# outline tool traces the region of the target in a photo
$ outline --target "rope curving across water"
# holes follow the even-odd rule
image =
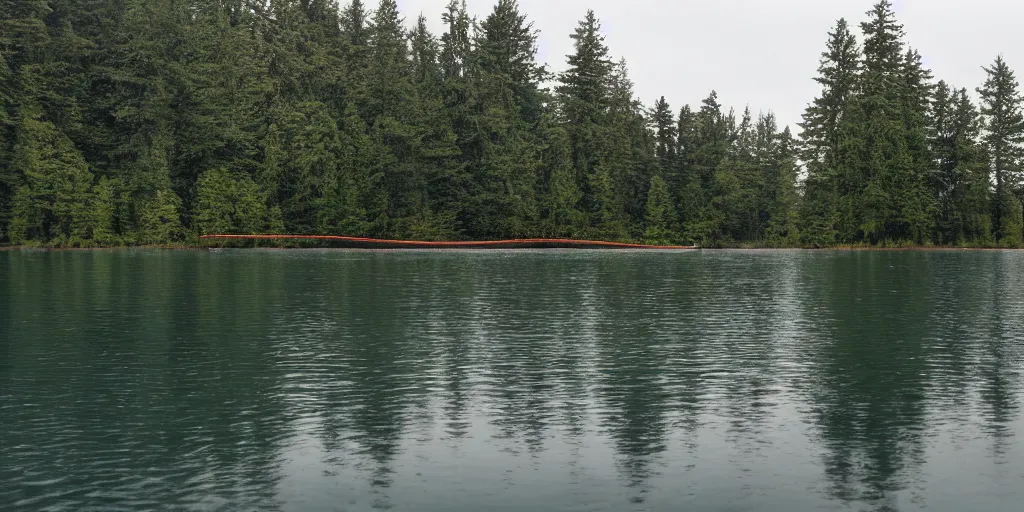
[[[199,237],[206,240],[300,240],[331,241],[363,244],[418,248],[444,249],[461,248],[510,248],[547,247],[556,246],[570,248],[603,248],[669,250],[683,250],[696,249],[696,246],[650,245],[586,240],[534,238],[488,241],[422,241],[378,239],[359,237],[319,235],[266,234],[250,235],[212,234]]]

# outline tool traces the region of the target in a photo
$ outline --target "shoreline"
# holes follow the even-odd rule
[[[545,251],[588,250],[593,251],[692,252],[706,251],[719,252],[760,252],[783,251],[822,252],[997,252],[1024,251],[1022,247],[979,247],[933,246],[890,247],[868,246],[795,247],[754,247],[734,246],[712,247],[662,246],[643,246],[639,244],[626,244],[609,246],[591,245],[582,245],[575,247],[521,247],[482,246],[470,243],[465,244],[456,243],[446,246],[434,246],[350,247],[302,246],[298,245],[260,246],[190,244],[130,245],[103,247],[57,247],[35,246],[0,246],[0,252],[90,252],[136,250],[161,250],[184,251],[211,250],[270,250],[293,251],[301,250],[360,251],[376,252],[385,251],[501,251],[518,250]]]

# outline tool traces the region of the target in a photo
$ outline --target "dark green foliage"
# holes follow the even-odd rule
[[[463,0],[451,0],[443,16],[444,32],[435,38],[423,16],[408,27],[396,1],[272,0],[0,0],[0,243],[66,246],[182,243],[206,233],[293,232],[437,240],[535,236],[578,237],[705,245],[814,246],[865,244],[1022,245],[1024,117],[1016,78],[1002,57],[990,67],[976,108],[964,90],[934,83],[919,54],[908,47],[890,1],[877,2],[862,25],[863,46],[843,19],[831,31],[816,80],[822,91],[804,113],[800,141],[769,112],[733,111],[713,91],[697,106],[674,110],[663,96],[648,108],[636,99],[625,62],[612,57],[596,14],[589,10],[570,36],[575,45],[564,72],[553,77],[537,59],[537,33],[516,0],[499,0],[485,19],[470,19]]]
[[[991,171],[995,184],[992,213],[993,217],[993,229],[997,240],[1007,245],[1021,245],[1020,191],[1021,183],[1021,159],[1024,155],[1024,114],[1022,110],[1022,99],[1014,73],[1000,55],[992,66],[984,68],[987,74],[986,82],[978,90],[981,100],[981,113],[985,122],[983,140],[987,148]]]
[[[193,226],[201,233],[230,233],[253,234],[262,232],[267,226],[266,201],[258,185],[248,175],[234,176],[227,170],[222,168],[208,171],[202,174],[197,184],[197,198],[193,218]]]
[[[804,114],[802,155],[808,169],[798,210],[803,244],[819,246],[838,244],[963,244],[986,245],[990,243],[989,191],[983,165],[985,149],[978,145],[979,127],[977,116],[965,93],[950,90],[943,82],[936,87],[918,52],[905,47],[903,27],[897,23],[890,3],[884,0],[876,4],[861,27],[864,33],[863,57],[859,56],[856,40],[842,19],[830,37],[817,80],[823,87],[822,94]]]
[[[917,153],[923,143],[920,123],[922,104],[926,105],[927,97],[921,97],[927,72],[920,68],[919,59],[913,60],[904,54],[903,27],[895,21],[891,3],[882,0],[868,14],[870,18],[861,25],[865,34],[863,71],[860,95],[855,100],[864,118],[850,118],[851,122],[861,122],[859,130],[863,137],[860,150],[848,156],[854,194],[860,192],[860,198],[847,221],[851,241],[866,241],[874,243],[908,242],[923,243],[929,230],[930,215],[921,167],[926,164]]]
[[[678,127],[675,123],[674,116],[669,105],[663,96],[655,104],[651,117],[651,123],[656,139],[656,148],[655,155],[661,162],[663,168],[667,169],[673,164],[676,151],[676,140]]]
[[[81,245],[93,237],[94,230],[106,235],[110,229],[110,218],[105,216],[95,217],[91,211],[94,202],[92,182],[93,178],[82,156],[67,137],[58,131],[52,124],[23,115],[18,127],[11,166],[15,173],[23,177],[23,182],[15,193],[8,235],[14,244],[29,240],[43,241],[60,245]],[[104,224],[96,225],[98,219]]]
[[[367,235],[385,231],[389,219],[387,191],[382,185],[386,169],[394,160],[389,151],[366,133],[366,126],[359,117],[351,114],[343,122],[344,130],[339,130],[336,121],[327,114],[323,103],[304,103],[282,110],[280,118],[269,127],[265,142],[265,159],[258,179],[262,189],[269,194],[269,206],[280,208],[286,230],[307,233],[336,234],[341,232]],[[363,194],[368,188],[374,192]]]
[[[674,238],[676,214],[667,184],[660,176],[655,176],[651,180],[647,198],[645,216],[645,227],[644,238],[647,243],[656,244],[667,244]]]
[[[541,207],[541,211],[543,219],[541,231],[543,235],[553,237],[572,237],[581,235],[586,227],[587,216],[581,209],[583,194],[575,178],[569,136],[566,130],[561,127],[547,125],[544,132],[545,148],[542,157],[545,176],[545,187]]]
[[[462,84],[452,70],[448,72],[457,93],[466,96],[453,105],[463,158],[471,177],[469,196],[461,213],[462,224],[476,236],[495,237],[526,237],[536,230],[540,219],[539,190],[541,170],[541,141],[537,135],[543,95],[539,85],[546,75],[542,67],[536,63],[536,33],[520,12],[516,0],[500,0],[489,16],[478,25],[473,38],[473,51],[467,57]]]
[[[804,151],[802,156],[812,172],[820,174],[835,162],[839,141],[838,125],[843,113],[855,91],[857,78],[860,68],[860,51],[845,19],[840,19],[834,31],[830,33],[826,52],[823,53],[818,75],[815,79],[822,87],[822,95],[815,99],[805,113],[802,121]]]
[[[88,220],[87,221],[91,228],[91,243],[103,246],[111,246],[120,244],[121,240],[114,231],[116,186],[114,182],[103,176],[94,186],[89,202]]]
[[[840,157],[848,143],[840,137],[845,133],[839,125],[850,113],[860,70],[860,51],[845,19],[840,19],[834,31],[830,33],[826,51],[822,55],[819,74],[815,79],[822,87],[822,92],[805,111],[802,124],[802,158],[806,165],[807,175],[803,183],[803,199],[800,209],[803,243],[812,246],[827,246],[836,243],[841,211],[849,212],[849,208],[841,208],[840,204],[853,195],[856,189],[850,182]]]
[[[609,51],[600,32],[601,28],[594,11],[590,10],[571,36],[574,42],[575,53],[568,56],[569,69],[560,76],[561,85],[557,89],[563,99],[562,113],[569,122],[575,124],[598,121],[609,99],[610,77],[613,65],[609,57]]]
[[[598,153],[600,147],[603,119],[607,111],[612,65],[604,39],[600,32],[600,25],[593,11],[589,11],[571,36],[574,42],[575,53],[568,57],[569,69],[559,76],[560,85],[556,87],[560,115],[570,134],[576,179],[584,186],[587,209],[599,209],[597,192],[592,185],[600,162]]]
[[[931,175],[931,187],[934,192],[938,213],[936,220],[936,243],[950,245],[960,245],[973,241],[987,244],[992,241],[991,223],[989,199],[989,176],[985,147],[978,142],[981,124],[977,110],[968,97],[966,89],[952,89],[943,81],[939,81],[930,113],[931,134],[929,140],[932,152],[937,162],[937,167]]]
[[[589,178],[588,183],[592,196],[592,208],[590,212],[591,226],[588,232],[592,237],[600,239],[618,240],[627,237],[627,229],[622,202],[615,189],[615,184],[611,171],[607,165],[599,164]]]

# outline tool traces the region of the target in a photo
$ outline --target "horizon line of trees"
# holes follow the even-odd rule
[[[594,11],[588,11],[570,36],[575,44],[565,72],[555,74],[536,61],[538,34],[514,0],[499,0],[485,19],[470,18],[464,1],[452,0],[443,15],[444,33],[434,36],[422,16],[408,30],[394,0],[382,0],[373,12],[360,0],[341,5],[332,0],[0,0],[0,242],[17,245],[96,246],[181,243],[202,234],[285,232],[435,240],[550,236],[714,245],[831,246],[848,244],[1022,246],[1024,119],[1018,81],[1001,56],[988,68],[975,105],[966,89],[935,80],[910,46],[888,0],[875,3],[857,36],[844,18],[831,30],[816,79],[822,91],[804,113],[799,137],[777,124],[774,114],[725,111],[714,91],[695,108],[673,109],[663,96],[648,109],[635,97],[625,61],[613,59]]]

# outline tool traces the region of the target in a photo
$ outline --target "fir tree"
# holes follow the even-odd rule
[[[89,237],[93,244],[104,246],[114,246],[121,243],[121,239],[117,235],[114,229],[115,213],[116,206],[115,202],[116,188],[115,183],[103,176],[94,186],[90,198],[88,224],[91,230]]]
[[[467,146],[469,165],[475,169],[473,202],[465,213],[475,232],[492,236],[526,236],[539,220],[539,210],[536,196],[540,164],[536,132],[540,104],[539,83],[545,75],[543,68],[535,62],[536,48],[536,34],[514,0],[500,0],[491,13],[479,26],[475,38],[476,48],[472,56],[475,96],[475,113],[468,118],[475,129]]]
[[[456,137],[461,157],[456,160],[460,167],[459,174],[463,174],[470,163],[469,158],[475,144],[477,133],[473,119],[476,111],[473,106],[475,91],[468,76],[471,54],[470,21],[464,1],[451,0],[442,18],[446,26],[446,31],[441,37],[439,64],[443,78],[440,92],[450,125]],[[461,199],[467,193],[464,179],[451,191]]]
[[[689,155],[692,177],[687,184],[687,192],[684,201],[689,211],[684,228],[688,238],[702,245],[708,245],[712,239],[720,234],[724,217],[724,210],[731,207],[731,202],[723,199],[715,200],[716,196],[723,194],[725,190],[734,190],[735,176],[729,173],[718,173],[728,153],[730,146],[730,131],[728,118],[722,113],[717,93],[713,90],[708,97],[703,100],[699,111],[695,113],[692,146]]]
[[[937,163],[931,182],[937,206],[936,241],[942,244],[989,243],[991,224],[988,195],[989,190],[987,165],[985,161],[985,150],[978,142],[980,135],[980,121],[977,110],[968,97],[965,89],[957,90],[949,87],[944,81],[940,81],[936,89],[929,117],[931,129],[929,144]]]
[[[863,96],[859,100],[865,117],[862,130],[866,138],[860,152],[848,166],[852,171],[849,184],[854,190],[863,190],[860,208],[855,209],[848,225],[858,225],[859,234],[872,242],[890,242],[911,241],[924,244],[931,229],[929,221],[933,219],[922,170],[924,146],[922,119],[927,100],[927,72],[921,69],[919,60],[904,53],[903,26],[896,23],[891,3],[882,0],[868,14],[870,19],[863,23],[865,67],[862,83]]]
[[[838,126],[845,110],[855,91],[860,65],[860,49],[845,19],[840,19],[834,30],[830,32],[826,50],[822,55],[818,71],[819,75],[814,79],[822,88],[822,92],[805,111],[801,125],[803,149],[801,156],[807,163],[812,174],[822,175],[823,180],[828,170],[835,165],[839,133]]]
[[[17,132],[11,166],[24,179],[23,185],[17,190],[8,233],[14,243],[31,240],[60,245],[84,245],[95,228],[103,229],[107,226],[94,226],[88,210],[92,201],[92,176],[84,159],[66,136],[61,133],[50,123],[23,114]]]
[[[49,41],[49,35],[43,20],[51,11],[45,0],[0,0],[0,241],[14,209],[13,200],[23,181],[11,164],[18,123],[19,110],[23,104],[34,105],[38,90],[45,85],[44,79],[39,72],[38,63]],[[11,227],[8,232],[21,232],[21,227]],[[26,199],[23,193],[20,197],[23,212]]]
[[[635,233],[641,229],[649,180],[657,171],[657,162],[654,156],[655,141],[648,127],[643,105],[635,96],[625,60],[621,59],[613,68],[610,78],[609,107],[606,120],[598,130],[598,157],[601,164],[608,167],[614,181],[617,200],[623,206],[628,230]]]
[[[801,125],[802,152],[801,156],[806,165],[807,175],[803,183],[803,199],[800,212],[803,238],[803,243],[810,245],[830,245],[834,243],[839,215],[840,194],[850,194],[854,191],[845,180],[844,167],[840,161],[841,133],[839,124],[845,120],[856,90],[860,67],[860,49],[845,19],[840,19],[829,37],[815,80],[822,88],[822,92],[805,111]]]
[[[662,169],[668,171],[674,164],[676,148],[676,132],[678,128],[672,110],[663,95],[655,104],[651,116],[651,127],[655,133],[656,141],[655,154]]]
[[[475,39],[476,46],[475,61],[481,72],[481,94],[491,103],[511,113],[515,113],[529,126],[536,126],[540,119],[542,97],[539,90],[539,84],[548,77],[545,68],[536,62],[537,46],[537,32],[520,11],[517,0],[498,0],[492,12],[480,23],[478,33]]]
[[[614,180],[608,167],[602,164],[597,166],[589,178],[589,187],[593,194],[592,207],[590,212],[591,226],[589,232],[594,238],[612,240],[623,240],[628,236],[623,207],[616,191]]]
[[[670,243],[676,230],[674,225],[676,214],[667,184],[660,176],[654,176],[651,180],[646,203],[644,240],[649,243],[666,245]]]
[[[226,233],[255,234],[262,232],[267,225],[266,201],[257,184],[247,175],[234,176],[227,170],[222,168],[208,171],[202,174],[197,184],[197,200],[194,215],[194,226],[199,234]]]
[[[559,76],[559,85],[555,88],[560,106],[559,111],[568,128],[572,142],[574,167],[578,179],[589,182],[599,162],[598,155],[599,143],[598,128],[603,122],[603,117],[608,107],[612,67],[608,49],[600,32],[600,24],[593,11],[589,11],[571,36],[575,52],[568,56],[568,69]],[[595,206],[594,194],[588,186],[585,191],[585,202],[591,207]]]
[[[546,147],[543,156],[543,163],[546,174],[546,189],[543,201],[544,232],[546,236],[563,237],[571,237],[581,235],[586,223],[586,215],[580,208],[583,194],[576,180],[572,164],[571,147],[568,133],[564,128],[556,126],[548,126],[545,133]]]
[[[556,89],[562,98],[564,114],[569,122],[576,124],[598,121],[607,106],[611,73],[613,64],[609,57],[609,51],[601,34],[601,26],[593,10],[589,10],[571,37],[574,42],[575,53],[568,56],[568,69],[559,76],[560,84]]]
[[[981,100],[981,113],[985,122],[983,138],[988,150],[991,173],[995,181],[995,195],[993,199],[993,229],[997,240],[1010,245],[1021,244],[1020,236],[1021,226],[1019,199],[1014,195],[1020,184],[1020,168],[1024,139],[1024,115],[1022,111],[1022,99],[1014,73],[1000,55],[991,66],[984,68],[987,74],[986,82],[978,90]]]
[[[383,0],[375,12],[369,33],[368,52],[368,62],[363,93],[360,99],[361,113],[366,121],[371,124],[382,117],[401,121],[413,94],[411,79],[413,70],[405,30],[395,0]]]
[[[713,91],[702,102],[700,110],[696,113],[695,124],[695,138],[691,155],[695,172],[699,176],[702,186],[709,189],[715,171],[727,155],[730,145],[730,132],[728,119],[722,112],[717,93]]]
[[[350,4],[340,13],[340,21],[341,31],[347,39],[352,48],[356,49],[365,47],[369,44],[370,34],[368,25],[369,17],[362,0],[351,0]]]
[[[407,202],[405,215],[409,224],[408,232],[410,237],[438,239],[452,236],[454,228],[453,222],[458,213],[465,176],[464,169],[459,159],[460,153],[458,139],[444,105],[443,72],[439,62],[439,43],[427,29],[425,19],[421,16],[411,37],[414,72],[413,81],[417,91],[417,102],[411,112],[411,123],[415,130],[409,160],[413,167],[407,171],[405,189],[412,200]]]
[[[451,0],[442,17],[447,29],[441,38],[442,48],[440,58],[440,63],[446,82],[464,78],[467,70],[469,56],[471,49],[470,31],[471,23],[466,9],[465,0]]]
[[[678,116],[677,131],[676,161],[670,174],[665,176],[670,188],[675,194],[675,199],[680,219],[680,225],[683,226],[699,217],[699,211],[705,201],[700,179],[695,168],[695,151],[697,143],[697,126],[695,114],[687,104],[682,107]]]

